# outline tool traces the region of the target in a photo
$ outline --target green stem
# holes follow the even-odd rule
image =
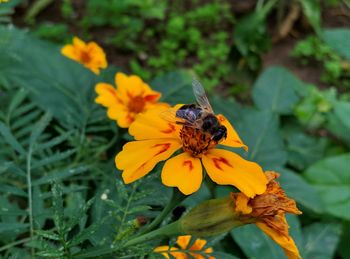
[[[172,197],[169,203],[165,206],[163,210],[151,223],[139,232],[139,235],[141,235],[150,231],[158,226],[167,216],[170,212],[184,200],[187,196],[183,194],[179,191],[177,189],[173,189],[173,192]]]
[[[32,239],[34,235],[34,230],[33,215],[32,196],[32,191],[31,172],[31,166],[32,150],[32,146],[30,146],[27,155],[27,161],[26,165],[27,169],[27,179],[28,197],[28,208],[29,214],[30,232],[30,238]],[[34,248],[31,248],[31,253],[33,259],[34,257]]]
[[[179,235],[183,234],[182,228],[179,220],[163,227],[153,231],[137,237],[128,241],[124,244],[123,248],[141,243],[143,243],[151,240],[156,238],[170,236]]]

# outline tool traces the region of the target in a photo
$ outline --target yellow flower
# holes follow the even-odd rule
[[[168,105],[164,103],[156,103],[162,95],[160,93],[152,90],[147,84],[142,81],[142,79],[135,75],[128,76],[119,72],[115,74],[115,83],[117,88],[107,83],[98,83],[95,88],[98,95],[94,101],[108,108],[108,117],[113,120],[116,120],[119,126],[127,129],[134,120],[137,114],[156,107],[168,107]]]
[[[166,109],[166,107],[160,107],[162,108],[150,110],[137,116],[135,122],[129,127],[129,133],[137,140],[125,144],[122,151],[115,158],[116,166],[119,170],[123,170],[122,176],[125,183],[130,183],[139,179],[147,174],[161,161],[167,160],[164,165],[162,170],[161,177],[163,184],[170,187],[176,187],[183,193],[187,195],[192,194],[200,188],[203,179],[202,166],[202,162],[209,177],[218,184],[225,185],[233,185],[249,197],[253,197],[264,192],[266,188],[267,181],[266,177],[261,168],[258,164],[245,160],[238,155],[230,151],[214,148],[218,143],[213,140],[207,133],[188,127],[169,122],[161,117],[160,113]],[[227,138],[219,144],[231,147],[246,147],[232,126],[223,115],[216,115],[219,120],[227,129]],[[183,152],[169,159],[168,159],[173,153],[181,148]]]
[[[269,182],[266,190],[264,193],[253,198],[250,198],[241,193],[232,193],[231,196],[235,203],[235,212],[239,214],[242,221],[246,221],[250,224],[252,220],[261,230],[282,247],[289,259],[295,259],[300,258],[299,252],[293,240],[289,235],[288,228],[289,227],[285,217],[285,213],[299,214],[303,213],[298,209],[294,200],[288,198],[275,179],[279,177],[279,174],[271,171],[265,172]]]
[[[0,0],[0,3],[8,2],[10,0]]]
[[[97,43],[93,42],[86,43],[77,37],[73,37],[73,44],[67,44],[61,49],[61,53],[65,56],[82,64],[86,67],[93,71],[95,74],[99,74],[101,68],[107,68],[107,63],[106,56],[103,50]]]
[[[209,254],[213,252],[213,248],[209,247],[203,250],[204,246],[206,245],[207,241],[203,239],[196,239],[190,248],[189,246],[191,239],[191,235],[186,235],[184,236],[180,236],[178,237],[176,242],[180,249],[182,250],[197,251],[201,253]],[[158,253],[161,253],[165,258],[169,259],[169,253],[174,257],[177,259],[187,259],[189,258],[186,253],[181,252],[177,251],[179,249],[175,247],[164,246],[160,246],[154,249],[154,251]],[[189,253],[193,258],[198,259],[205,259],[203,258],[215,259],[215,257],[211,256],[206,257],[197,253]]]

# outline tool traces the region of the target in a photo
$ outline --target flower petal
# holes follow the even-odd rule
[[[151,139],[168,138],[180,139],[179,134],[181,127],[174,123],[169,122],[161,118],[160,114],[165,110],[169,109],[169,106],[163,104],[163,105],[153,108],[149,110],[144,113],[137,115],[136,119],[129,129],[129,134],[133,136],[137,140]]]
[[[209,176],[212,180],[218,184],[225,185],[232,185],[236,187],[248,197],[253,197],[257,194],[262,194],[266,189],[267,179],[264,173],[259,165],[253,162],[245,160],[238,155],[232,152],[225,150],[216,149],[212,149],[203,156],[202,159],[203,164]]]
[[[79,38],[77,37],[73,37],[73,43],[74,47],[75,47],[79,49],[85,49],[86,47],[86,43]]]
[[[65,56],[76,61],[80,60],[79,59],[79,57],[75,48],[71,45],[66,45],[61,49],[61,53]]]
[[[230,123],[222,114],[218,114],[217,117],[222,125],[226,127],[227,131],[227,138],[221,142],[220,143],[220,144],[231,147],[237,148],[242,147],[247,151],[248,151],[248,148],[243,142],[240,138],[238,134]]]
[[[257,222],[256,225],[267,235],[279,245],[280,245],[286,254],[289,259],[296,259],[301,258],[298,249],[293,240],[292,237],[283,235],[279,232],[274,229],[269,227],[268,225],[263,222]],[[283,219],[286,223],[285,217],[283,214]]]
[[[178,237],[176,242],[179,247],[184,250],[186,250],[188,245],[189,245],[191,239],[191,235],[184,235],[182,236],[178,236]]]
[[[154,140],[132,141],[125,144],[122,151],[118,153],[115,159],[116,167],[120,170],[124,170],[122,174],[123,179],[125,183],[130,183],[135,181],[139,179],[144,176],[152,170],[158,162],[165,160],[171,156],[176,150],[180,148],[181,144],[179,141],[172,139],[156,139]]]
[[[187,258],[187,255],[185,253],[179,252],[170,252],[173,251],[179,250],[178,249],[174,247],[164,246],[158,246],[160,247],[156,247],[153,251],[159,253],[161,253],[165,258],[170,259],[169,252],[172,256],[172,258],[179,259],[183,259]]]
[[[202,180],[202,166],[200,160],[191,156],[186,152],[185,152],[168,160],[164,165],[161,176],[163,184],[167,186],[173,187],[177,187],[184,195],[189,195],[197,191],[200,187]]]
[[[107,83],[98,83],[95,88],[95,90],[98,95],[95,100],[95,102],[100,104],[106,107],[109,107],[116,104],[121,104],[121,100],[119,99],[115,88],[111,85]]]
[[[160,93],[157,92],[152,90],[148,85],[149,84],[144,83],[141,78],[135,75],[128,76],[124,73],[118,72],[115,76],[115,82],[117,86],[117,90],[120,91],[121,95],[125,98],[129,98],[137,96],[141,96],[143,97],[149,95],[157,95],[158,99],[154,97],[146,97],[153,101],[157,101],[160,97]]]

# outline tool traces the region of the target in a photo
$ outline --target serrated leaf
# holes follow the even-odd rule
[[[304,175],[306,178],[314,187],[318,192],[325,205],[325,211],[332,215],[349,220],[350,220],[350,176],[349,172],[350,164],[350,153],[325,159],[316,163],[307,169]]]
[[[8,143],[11,147],[22,155],[25,155],[26,153],[26,152],[22,146],[13,135],[11,132],[11,131],[4,123],[0,121],[0,133],[3,137],[4,141]]]
[[[65,255],[64,251],[60,251],[56,249],[48,249],[41,251],[35,254],[42,257],[47,257],[54,258],[61,257]]]
[[[33,146],[36,142],[39,137],[43,132],[50,122],[52,118],[51,114],[49,113],[45,113],[41,118],[35,125],[33,130],[30,136],[30,140],[29,142],[30,146]]]
[[[60,240],[60,236],[55,233],[51,231],[43,230],[35,230],[35,233],[40,236],[51,240]]]
[[[64,179],[70,177],[75,176],[82,173],[86,172],[89,168],[88,166],[78,166],[80,167],[70,168],[69,168],[57,171],[33,181],[32,184],[33,186],[38,185],[49,183],[55,181]]]
[[[52,200],[52,205],[54,213],[53,216],[54,221],[57,228],[59,232],[63,231],[64,217],[64,213],[63,200],[61,187],[59,184],[55,183],[53,186],[52,191],[53,195]]]
[[[53,155],[40,160],[41,161],[33,162],[32,167],[32,169],[34,169],[49,165],[50,165],[53,163],[64,160],[68,158],[77,151],[74,149],[70,149],[63,152],[61,152],[54,154]]]
[[[294,106],[299,99],[296,90],[303,83],[298,79],[290,72],[286,69],[282,67],[271,67],[264,71],[259,77],[255,83],[253,87],[252,96],[255,103],[257,107],[263,110],[265,109],[270,110],[277,113],[284,114],[291,114]]]

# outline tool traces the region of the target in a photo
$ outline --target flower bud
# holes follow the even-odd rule
[[[225,233],[231,230],[232,228],[240,226],[248,223],[247,221],[243,222],[236,214],[234,208],[234,201],[229,197],[224,197],[226,198],[208,200],[203,202],[197,206],[181,219],[180,220],[181,230],[185,233],[190,235],[201,236],[211,236],[220,234]]]

